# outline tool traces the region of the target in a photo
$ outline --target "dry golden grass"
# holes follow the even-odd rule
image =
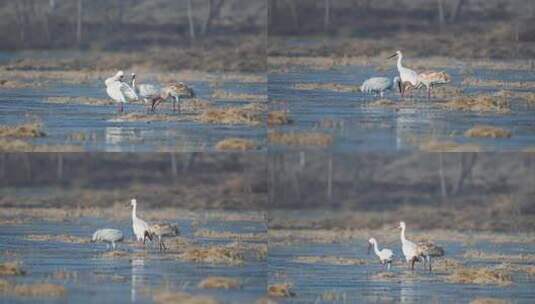
[[[14,89],[27,88],[32,87],[32,84],[32,83],[27,83],[15,80],[12,80],[0,79],[0,87],[4,89]],[[34,84],[33,86],[35,86],[35,84],[41,84],[39,83],[33,83]]]
[[[269,286],[268,287],[268,294],[269,296],[282,297],[292,297],[296,295],[291,289],[291,285],[288,283],[276,283],[278,284],[273,284]]]
[[[320,298],[322,301],[331,302],[338,302],[345,303],[346,301],[346,294],[344,293],[339,292],[335,291],[325,291],[327,292],[323,292],[320,296]]]
[[[509,138],[512,136],[512,132],[508,130],[502,128],[490,126],[482,125],[477,125],[472,128],[468,130],[464,133],[465,136],[470,137],[480,137],[501,138]]]
[[[400,279],[395,273],[391,272],[380,272],[371,276],[371,279],[375,281],[382,281],[389,282],[396,281],[400,281]]]
[[[240,288],[240,280],[233,278],[226,277],[212,276],[214,277],[209,277],[201,281],[198,285],[199,288],[210,289],[231,289]]]
[[[72,272],[60,270],[61,271],[56,271],[52,274],[51,278],[55,280],[66,281],[72,280],[74,281],[78,279],[78,272]]]
[[[535,254],[504,254],[490,253],[477,250],[469,250],[465,252],[464,257],[467,259],[471,259],[490,260],[504,262],[529,263],[535,263]]]
[[[367,104],[368,107],[395,107],[396,105],[396,103],[388,99],[378,99],[380,100],[376,100]]]
[[[251,125],[256,126],[262,124],[263,120],[262,113],[265,110],[263,106],[256,104],[251,104],[241,107],[214,108],[209,108],[202,112],[196,119],[202,123],[219,124],[240,124]]]
[[[194,99],[196,98],[192,99],[185,99],[180,101],[180,108],[181,112],[184,112],[197,113],[208,108],[212,106],[212,103],[208,101],[200,99]]]
[[[284,133],[280,132],[268,132],[268,140],[270,143],[286,145],[314,146],[326,146],[330,145],[333,141],[333,137],[331,135],[323,133],[315,132],[306,133],[304,132],[297,133],[297,132]]]
[[[290,124],[294,121],[289,117],[288,111],[272,111],[267,114],[267,122],[268,126],[283,125]]]
[[[361,259],[355,258],[346,258],[335,256],[299,256],[294,259],[295,263],[296,262],[308,264],[320,264],[343,265],[361,265],[366,264],[366,261]]]
[[[185,119],[181,116],[177,115],[157,114],[149,114],[139,113],[131,112],[133,113],[128,113],[114,118],[109,121],[118,122],[143,122],[164,121],[181,121]]]
[[[240,138],[226,138],[226,139],[219,141],[215,146],[217,150],[222,151],[234,150],[243,151],[255,149],[257,148],[257,146],[254,141],[249,140]]]
[[[465,267],[459,261],[449,258],[441,258],[433,261],[433,269],[434,271],[445,272],[450,272],[460,268]]]
[[[151,257],[145,252],[138,252],[128,251],[118,250],[114,250],[112,251],[106,251],[99,255],[100,258],[111,259],[132,259],[141,258],[145,259]]]
[[[263,101],[267,100],[267,96],[265,95],[261,95],[242,93],[238,93],[219,90],[220,89],[216,90],[212,93],[212,98],[216,99],[229,100],[236,100],[257,101]]]
[[[153,295],[153,301],[157,304],[174,304],[178,303],[183,304],[218,304],[219,302],[215,299],[211,297],[207,296],[199,296],[193,295],[183,292],[159,291]]]
[[[216,264],[236,265],[240,265],[244,263],[244,260],[239,248],[226,246],[210,246],[208,247],[201,247],[187,248],[184,253],[180,254],[178,258],[185,261],[197,263]]]
[[[5,262],[1,264],[0,265],[0,276],[18,276],[25,275],[25,271],[21,268],[20,263],[14,262]]]
[[[43,137],[47,135],[41,130],[41,124],[36,122],[31,122],[33,123],[28,123],[15,126],[0,126],[0,137],[26,138],[30,138]]]
[[[80,146],[72,145],[34,145],[18,139],[8,140],[0,139],[0,152],[83,152],[84,148]]]
[[[535,88],[535,82],[531,81],[514,81],[494,80],[490,79],[490,80],[474,78],[475,77],[468,77],[463,80],[462,85],[467,86],[491,87],[500,87],[507,88],[522,89],[526,89]]]
[[[463,90],[459,88],[453,86],[447,85],[443,86],[441,86],[434,88],[433,87],[432,93],[433,97],[438,98],[445,98],[458,97],[463,95]]]
[[[464,96],[456,98],[445,103],[442,103],[439,105],[448,110],[453,110],[468,111],[485,113],[486,112],[494,112],[500,114],[507,114],[511,112],[509,103],[507,99],[499,96],[483,95],[477,95],[475,96]]]
[[[525,102],[529,104],[534,104],[535,102],[535,93],[531,92],[523,92],[507,90],[501,90],[494,94],[499,97],[511,99],[517,99],[521,101]]]
[[[470,301],[470,304],[508,304],[512,302],[503,299],[489,298],[477,298]]]
[[[237,233],[226,231],[216,231],[203,229],[201,230],[197,230],[194,234],[195,237],[209,238],[218,239],[227,239],[247,241],[263,241],[267,240],[267,233]]]
[[[506,270],[498,269],[482,268],[478,268],[460,267],[447,277],[447,281],[452,283],[465,284],[473,284],[484,285],[488,284],[497,285],[509,285],[513,283],[512,277]]]
[[[74,104],[97,105],[111,105],[116,103],[113,100],[109,99],[104,99],[94,98],[82,96],[72,97],[61,96],[58,96],[54,97],[50,97],[45,100],[50,103],[63,104]]]
[[[12,283],[5,280],[0,280],[0,293],[9,295],[29,297],[58,297],[66,295],[66,288],[62,286],[48,283],[40,283],[22,284]]]
[[[264,297],[257,299],[255,302],[255,304],[276,304],[278,303],[274,300],[268,297]]]
[[[441,141],[434,139],[429,140],[420,142],[418,146],[419,150],[427,152],[479,152],[481,149],[480,145],[468,143],[466,144],[461,144],[451,141]]]
[[[37,241],[51,241],[69,243],[77,243],[81,244],[85,243],[89,243],[90,241],[89,237],[85,238],[68,235],[64,234],[60,235],[38,235],[30,234],[25,237],[26,240]]]
[[[326,90],[340,92],[359,92],[360,88],[357,86],[348,85],[344,85],[333,83],[301,83],[303,84],[298,84],[294,85],[294,88],[298,90]]]

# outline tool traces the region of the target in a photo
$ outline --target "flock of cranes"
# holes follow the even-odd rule
[[[402,65],[403,56],[402,52],[398,50],[397,52],[387,59],[397,57],[397,68],[399,75],[392,79],[384,77],[374,77],[367,80],[361,85],[361,91],[365,93],[379,94],[382,98],[385,91],[392,90],[397,88],[403,98],[410,89],[417,89],[426,88],[428,100],[431,96],[433,87],[451,82],[451,77],[446,72],[442,71],[438,72],[434,71],[428,71],[419,73]]]
[[[118,71],[114,76],[110,77],[105,80],[106,91],[109,97],[118,103],[118,112],[124,112],[124,105],[129,102],[143,100],[145,104],[150,104],[150,111],[155,112],[157,106],[163,101],[170,99],[172,99],[173,105],[173,111],[177,111],[177,103],[178,105],[178,110],[180,113],[180,98],[191,98],[195,97],[195,93],[192,88],[181,82],[173,83],[163,86],[152,84],[136,84],[136,73],[131,73],[131,82],[129,85],[125,80],[124,71]]]
[[[165,251],[167,248],[164,242],[164,238],[179,236],[180,232],[178,225],[169,223],[158,223],[150,224],[138,217],[137,216],[137,199],[132,199],[130,204],[132,208],[132,226],[134,235],[137,241],[141,243],[146,244],[147,239],[152,242],[153,239],[157,238],[158,240],[159,251]],[[107,249],[110,249],[110,243],[112,251],[116,249],[116,243],[124,241],[123,233],[120,230],[105,228],[96,231],[93,235],[92,242],[105,242],[107,245]]]
[[[407,239],[405,235],[406,225],[403,221],[399,224],[401,243],[401,247],[405,260],[408,265],[409,269],[414,270],[414,266],[416,262],[424,262],[424,268],[428,268],[429,271],[432,271],[431,259],[434,257],[439,257],[444,256],[444,252],[443,248],[428,241],[422,241],[415,243]],[[380,262],[383,265],[389,270],[393,261],[394,255],[391,249],[384,248],[381,250],[378,249],[378,244],[375,238],[370,238],[369,241],[368,254],[372,246]]]
[[[132,199],[130,204],[132,208],[132,226],[134,235],[137,241],[145,246],[147,239],[152,242],[156,237],[158,240],[159,251],[165,251],[167,248],[164,242],[164,238],[179,236],[180,232],[178,225],[169,223],[158,223],[150,224],[143,220],[137,216],[137,199]],[[405,233],[406,229],[406,225],[403,221],[399,224],[402,252],[409,267],[409,269],[414,270],[414,266],[416,262],[423,262],[425,268],[432,272],[432,258],[444,256],[444,252],[443,248],[428,241],[422,241],[415,243],[407,239]],[[114,250],[116,249],[116,243],[123,241],[124,237],[120,230],[107,228],[98,230],[92,235],[92,242],[103,242],[107,243],[107,248]],[[380,262],[387,270],[391,269],[392,263],[394,258],[394,254],[392,250],[387,248],[379,249],[378,241],[374,238],[370,238],[368,242],[368,255],[373,247],[373,249]]]

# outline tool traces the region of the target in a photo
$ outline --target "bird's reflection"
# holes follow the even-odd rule
[[[136,302],[137,298],[138,290],[141,290],[143,283],[143,281],[144,260],[140,258],[136,258],[131,261],[131,267],[132,265],[131,272],[131,302]]]

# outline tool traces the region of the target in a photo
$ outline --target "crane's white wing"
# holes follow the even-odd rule
[[[117,81],[113,82],[112,82],[107,85],[106,90],[107,94],[114,100],[117,102],[125,103],[126,101],[125,97],[121,90],[121,83]]]
[[[127,84],[123,82],[118,82],[121,93],[124,95],[127,100],[138,100],[138,97],[134,89]]]

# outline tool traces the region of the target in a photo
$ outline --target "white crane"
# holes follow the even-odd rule
[[[135,91],[129,85],[124,82],[124,71],[118,71],[115,75],[105,80],[106,90],[107,94],[115,101],[119,104],[118,112],[124,112],[124,104],[131,100],[137,100],[138,97]]]
[[[164,237],[174,237],[180,235],[180,233],[178,225],[166,223],[160,223],[158,224],[153,224],[149,226],[149,228],[145,233],[144,238],[149,238],[150,241],[153,237],[158,237],[158,243],[160,251],[165,251],[167,248],[163,240]]]
[[[406,239],[405,234],[406,225],[405,222],[401,221],[399,227],[400,230],[401,228],[401,235],[402,251],[405,257],[407,263],[409,263],[410,270],[414,270],[414,265],[416,261],[420,261],[420,253],[418,252],[417,245],[414,243]]]
[[[431,258],[434,257],[440,257],[444,256],[444,252],[443,248],[432,243],[428,241],[421,241],[417,243],[417,247],[418,255],[424,258],[424,269],[427,263],[428,267],[429,271],[432,271]]]
[[[161,87],[157,85],[149,84],[142,84],[136,85],[136,74],[132,72],[131,77],[131,86],[139,97],[139,98],[144,99],[143,100],[145,104],[149,104],[149,99],[151,103],[156,99],[158,99],[161,95]]]
[[[399,49],[396,53],[389,57],[388,58],[398,57],[397,62],[397,67],[401,81],[402,85],[401,90],[401,94],[403,98],[405,92],[404,92],[403,88],[404,88],[403,84],[407,82],[414,87],[418,87],[420,83],[419,76],[418,78],[418,73],[413,70],[410,69],[403,66],[402,63],[403,55],[402,53]]]
[[[361,92],[372,94],[379,94],[382,98],[385,91],[390,90],[397,88],[401,91],[401,82],[400,77],[397,76],[392,79],[385,77],[373,77],[364,81],[360,88]]]
[[[378,244],[375,238],[370,238],[368,242],[369,243],[368,250],[368,254],[369,254],[372,247],[373,247],[375,253],[379,259],[381,264],[385,266],[389,270],[390,270],[394,254],[393,254],[392,250],[385,248],[381,250],[378,249]]]
[[[137,217],[136,213],[137,205],[137,201],[135,198],[131,200],[132,212],[132,225],[135,237],[136,237],[137,241],[141,241],[145,242],[145,232],[150,230],[149,229],[149,225],[143,220]]]
[[[176,111],[176,104],[178,104],[178,112],[180,112],[180,98],[194,98],[196,95],[193,89],[182,82],[177,83],[168,85],[163,88],[160,98],[156,100],[153,100],[152,111],[154,111],[159,103],[164,100],[166,100],[170,97],[173,98],[173,111]]]
[[[116,242],[120,242],[124,240],[123,234],[120,230],[114,229],[104,228],[106,229],[102,229],[95,231],[92,237],[91,242],[95,242],[99,241],[101,242],[105,242],[107,246],[106,245],[107,249],[109,249],[111,243],[111,247],[114,251],[116,247]]]

